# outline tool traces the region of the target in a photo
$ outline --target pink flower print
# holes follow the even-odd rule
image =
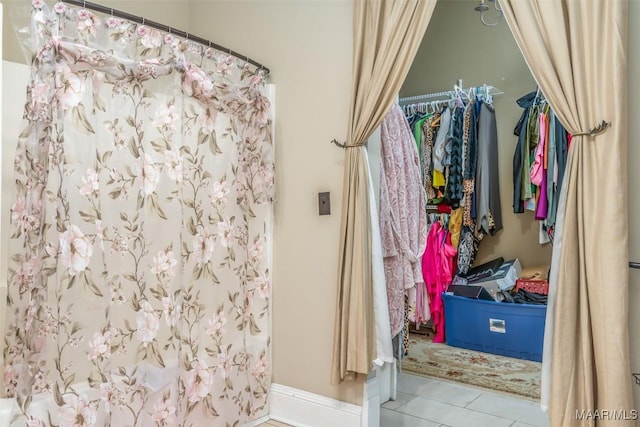
[[[263,71],[259,71],[253,75],[250,81],[250,85],[252,86],[256,86],[263,82],[265,76]]]
[[[15,284],[19,285],[21,291],[33,284],[34,277],[37,270],[40,264],[37,257],[33,256],[29,258],[24,257],[23,255],[19,255],[17,262],[18,267],[17,268],[14,275],[13,280]]]
[[[265,272],[261,272],[259,276],[254,279],[254,283],[258,291],[259,295],[262,299],[267,299],[269,296],[271,286],[270,281]]]
[[[83,396],[78,396],[74,394],[67,394],[63,396],[64,404],[61,408],[60,419],[60,427],[83,427],[92,426],[96,421],[96,410],[90,402]]]
[[[91,168],[87,170],[86,175],[81,178],[84,185],[79,191],[81,195],[87,195],[94,196],[98,195],[99,185],[99,177],[95,170]]]
[[[207,59],[211,59],[214,57],[215,53],[215,49],[211,48],[207,48],[204,54]]]
[[[51,88],[47,83],[42,82],[35,85],[32,90],[31,95],[31,103],[32,115],[35,117],[42,118],[46,117],[46,112],[49,105],[50,104]]]
[[[192,64],[188,64],[186,68],[184,76],[183,86],[185,91],[188,96],[198,96],[211,97],[214,86],[213,83],[204,71]]]
[[[23,196],[18,196],[11,210],[11,219],[14,224],[19,225],[22,223],[24,218],[26,214],[26,198]],[[22,226],[19,228],[23,228]]]
[[[141,170],[142,187],[141,191],[143,196],[147,196],[152,195],[156,191],[160,178],[160,174],[159,170],[156,166],[151,156],[146,152],[142,158],[142,172]]]
[[[144,348],[156,337],[159,326],[159,321],[157,316],[149,302],[143,299],[140,304],[140,308],[137,313],[137,329],[136,333],[138,338],[143,344]]]
[[[230,73],[234,60],[233,56],[229,55],[226,56],[226,57],[219,61],[217,69],[217,72],[223,75],[226,75]]]
[[[59,14],[61,14],[65,13],[68,9],[66,5],[63,3],[60,2],[56,3],[54,7],[54,11]]]
[[[229,248],[232,244],[233,240],[235,236],[234,234],[235,230],[229,219],[225,219],[218,223],[218,236],[220,237],[222,246]]]
[[[273,166],[269,165],[264,165],[259,168],[258,173],[261,177],[265,185],[272,185],[274,182],[274,171]]]
[[[221,348],[219,353],[217,355],[217,369],[223,379],[227,378],[231,372],[232,367],[231,360],[226,350]]]
[[[78,30],[87,30],[90,34],[95,36],[96,32],[96,26],[99,22],[96,16],[92,13],[85,9],[79,11],[77,16],[78,20],[78,24],[77,26]]]
[[[168,176],[173,180],[179,183],[182,182],[184,174],[182,157],[178,151],[174,150],[166,150],[165,153],[165,165],[167,172]]]
[[[111,356],[111,331],[106,331],[103,335],[99,332],[95,332],[91,341],[89,344],[90,350],[88,354],[89,360],[94,360],[98,359],[103,360]]]
[[[269,369],[269,365],[266,353],[262,353],[258,358],[255,363],[253,367],[253,376],[257,379],[266,376],[270,375]]]
[[[197,402],[208,396],[213,384],[213,375],[205,362],[200,360],[197,360],[192,363],[192,368],[186,374],[185,382],[186,394],[189,402]]]
[[[68,268],[70,276],[74,276],[83,271],[88,267],[93,251],[93,246],[89,240],[76,225],[70,225],[68,230],[63,233],[59,236],[60,249],[61,253],[61,260],[64,266]]]
[[[213,336],[220,334],[220,335],[224,334],[225,330],[224,331],[223,326],[227,323],[227,319],[222,311],[221,311],[211,316],[208,322],[209,325],[206,330],[207,333]]]
[[[59,93],[58,96],[64,108],[67,109],[74,107],[80,104],[85,90],[85,83],[83,78],[72,72],[68,65],[65,64],[61,65],[56,65],[57,72],[62,75],[62,80],[63,84],[62,93]]]
[[[198,116],[197,121],[198,125],[201,126],[201,129],[204,134],[209,135],[214,132],[216,118],[217,116],[217,111],[214,109],[209,107],[205,107]]]
[[[176,407],[172,405],[168,400],[164,400],[154,404],[154,411],[152,417],[157,426],[172,426],[177,425],[176,411]]]
[[[118,252],[122,255],[126,254],[129,250],[128,245],[129,241],[129,237],[122,236],[117,230],[114,230],[114,234],[115,236],[112,242],[112,247],[111,249],[112,253]]]
[[[165,321],[168,326],[172,327],[176,326],[179,319],[181,315],[181,305],[177,304],[173,296],[168,297],[163,297],[162,300],[163,306],[163,310]]]
[[[230,191],[229,187],[226,181],[222,180],[224,181],[213,182],[212,187],[211,202],[215,204],[223,203],[227,203],[227,196]]]
[[[179,116],[175,105],[167,105],[163,104],[157,109],[156,114],[155,120],[152,121],[153,126],[163,131],[170,129],[175,130],[176,128],[176,121],[178,120]]]
[[[25,328],[28,331],[31,327],[34,318],[37,312],[37,308],[35,300],[31,297],[28,304],[26,315],[26,319]]]
[[[261,261],[263,257],[263,244],[262,240],[258,240],[248,246],[248,251],[250,259],[255,262],[257,261]]]
[[[123,23],[123,21],[121,19],[113,17],[109,17],[106,22],[107,27],[111,29],[117,28],[121,26]]]
[[[193,254],[196,262],[198,266],[202,266],[208,263],[211,259],[214,251],[215,243],[213,238],[207,228],[200,227],[200,229],[194,238],[193,243],[194,249]]]
[[[269,102],[267,98],[257,93],[255,97],[252,102],[254,108],[255,114],[255,120],[256,124],[260,127],[264,127],[269,123],[270,117],[270,106]]]
[[[137,33],[140,38],[140,41],[143,46],[147,48],[155,48],[161,46],[163,38],[162,33],[149,27],[140,25],[137,29]]]
[[[42,8],[44,5],[44,1],[42,0],[32,0],[32,6],[37,9],[42,9]]]
[[[177,263],[177,262],[172,251],[159,251],[157,255],[153,257],[154,265],[151,269],[151,272],[157,275],[175,275],[173,269]]]
[[[80,9],[82,10],[78,11],[77,18],[82,21],[86,20],[91,18],[91,12],[85,9]]]
[[[111,413],[111,404],[115,403],[116,397],[115,390],[111,383],[107,382],[108,383],[100,383],[100,390],[101,400],[104,404],[105,410],[107,413]]]
[[[18,369],[13,365],[5,365],[3,372],[3,377],[4,385],[7,395],[12,396],[16,389],[18,377]]]

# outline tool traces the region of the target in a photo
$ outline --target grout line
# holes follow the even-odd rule
[[[483,396],[484,393],[480,393],[478,396],[464,406],[465,409],[470,409],[467,407],[477,400],[482,396]]]
[[[426,397],[418,396],[422,399],[438,403],[438,404],[442,404],[466,410],[493,417],[499,418],[513,422],[510,425],[510,426],[514,424],[517,420],[516,420],[498,415],[492,414],[469,408],[457,406],[450,403],[441,402],[436,400],[427,398]],[[427,418],[423,418],[418,416],[405,413],[398,411],[397,412],[419,418],[434,422],[438,422],[439,421]]]

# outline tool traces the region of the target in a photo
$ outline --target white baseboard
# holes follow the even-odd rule
[[[298,427],[324,427],[328,426],[343,427],[362,427],[363,407],[356,405],[279,384],[271,384],[270,418],[285,423]]]
[[[242,427],[255,427],[260,425],[269,421],[270,417],[268,416],[264,416],[260,418],[252,421],[248,423],[242,425]]]

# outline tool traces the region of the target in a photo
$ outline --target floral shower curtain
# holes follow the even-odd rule
[[[33,0],[31,27],[32,72],[15,162],[16,201],[12,209],[7,318],[4,354],[4,388],[16,401],[12,426],[226,426],[267,415],[267,398],[270,385],[269,273],[270,217],[274,175],[268,99],[262,94],[264,75],[230,56],[131,22],[58,3],[52,9],[40,0]]]

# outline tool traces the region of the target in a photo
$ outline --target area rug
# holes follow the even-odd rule
[[[540,391],[541,363],[490,354],[448,346],[444,344],[432,343],[432,335],[424,335],[410,334],[409,354],[402,360],[402,370],[406,372],[431,377],[439,378],[502,392],[513,394],[532,399],[539,399]]]

